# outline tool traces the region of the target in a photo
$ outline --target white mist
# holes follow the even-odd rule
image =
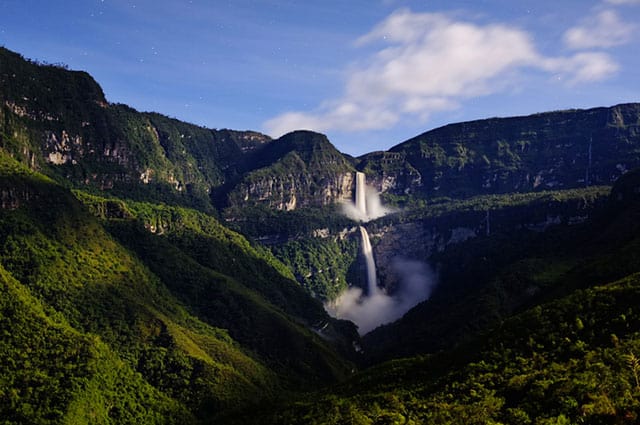
[[[383,216],[393,211],[383,206],[380,200],[379,193],[372,187],[366,185],[366,178],[364,173],[360,172],[356,172],[355,198],[355,202],[347,202],[343,203],[342,210],[345,215],[350,218],[357,221],[366,222]]]

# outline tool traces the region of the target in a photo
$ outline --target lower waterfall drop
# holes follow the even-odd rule
[[[359,226],[361,236],[362,244],[362,252],[365,258],[366,271],[367,279],[367,292],[368,296],[372,296],[374,294],[378,292],[377,282],[376,269],[375,261],[373,256],[373,252],[368,233],[363,226]]]

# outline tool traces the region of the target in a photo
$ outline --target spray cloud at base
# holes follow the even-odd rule
[[[363,335],[381,325],[392,322],[402,317],[408,310],[429,297],[436,282],[435,274],[426,263],[414,260],[408,260],[397,257],[393,262],[393,270],[400,278],[400,284],[398,289],[393,295],[389,295],[376,286],[374,293],[365,294],[361,288],[353,287],[348,289],[332,302],[325,305],[326,310],[333,316],[342,319],[350,320],[358,326],[358,332]]]
[[[356,324],[360,334],[365,334],[380,325],[394,321],[401,317],[411,308],[420,302],[428,298],[436,281],[430,267],[424,262],[403,259],[399,257],[393,260],[392,268],[401,281],[399,287],[393,295],[389,295],[377,286],[376,269],[373,253],[368,234],[364,227],[360,226],[362,252],[367,272],[367,289],[366,294],[361,288],[352,287],[343,292],[337,299],[325,305],[325,309],[334,317],[350,320]],[[364,173],[357,172],[356,177],[356,185],[355,202],[343,204],[343,213],[352,219],[364,222],[389,214],[391,210],[382,206],[378,193],[372,188],[366,186]]]

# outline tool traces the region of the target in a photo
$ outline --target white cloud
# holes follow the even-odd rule
[[[618,63],[613,62],[608,54],[601,52],[582,52],[570,57],[554,58],[547,59],[541,62],[541,66],[550,72],[554,73],[558,79],[562,79],[571,85],[601,80],[614,73],[619,69]]]
[[[387,128],[395,124],[399,120],[399,115],[396,111],[372,105],[368,107],[362,102],[353,101],[348,99],[340,99],[342,100],[325,102],[314,113],[294,112],[288,112],[267,121],[264,125],[269,134],[278,136],[297,129],[303,129],[323,132],[334,129],[340,129],[350,131],[356,131]]]
[[[605,0],[606,2],[607,3],[615,5],[640,5],[640,0]]]
[[[380,45],[379,49],[365,60],[353,65],[348,72],[342,97],[326,101],[311,112],[290,111],[265,122],[266,131],[275,136],[295,129],[304,128],[324,132],[331,130],[356,131],[390,128],[405,118],[424,121],[433,113],[457,108],[465,99],[499,92],[515,84],[512,78],[525,71],[539,70],[570,84],[594,81],[605,78],[617,70],[617,65],[607,53],[584,52],[564,57],[547,57],[538,52],[530,34],[516,27],[498,24],[481,25],[471,22],[455,20],[444,14],[432,13],[413,13],[405,8],[394,13],[356,41],[356,47]]]
[[[574,49],[605,48],[623,44],[630,40],[635,29],[634,25],[622,21],[614,10],[603,10],[595,16],[587,19],[579,26],[573,27],[566,31],[564,35],[564,41],[567,46]]]

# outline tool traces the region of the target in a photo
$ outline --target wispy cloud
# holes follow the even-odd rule
[[[557,79],[565,81],[570,87],[576,84],[601,80],[618,71],[619,67],[617,63],[607,54],[602,52],[581,52],[569,57],[549,58],[541,59],[539,64],[541,68],[555,75]]]
[[[579,26],[573,27],[566,31],[564,35],[564,41],[567,46],[574,49],[605,48],[627,43],[631,38],[635,30],[635,26],[621,20],[617,13],[613,10],[603,10],[596,15],[585,20]],[[620,2],[622,0],[614,0]]]
[[[530,34],[516,27],[499,24],[482,25],[454,19],[445,14],[433,13],[414,13],[406,8],[395,12],[355,42],[356,47],[371,47],[378,48],[373,55],[348,69],[342,97],[324,101],[312,112],[290,111],[265,122],[265,128],[271,134],[276,136],[295,129],[304,128],[319,131],[359,131],[389,128],[404,119],[426,121],[432,113],[458,108],[465,99],[501,92],[513,85],[516,76],[528,70],[540,71],[570,84],[600,80],[607,77],[618,69],[616,62],[605,52],[580,52],[573,55],[554,57],[545,56],[538,51]]]
[[[640,5],[640,0],[605,0],[605,2],[610,4],[617,5]]]

